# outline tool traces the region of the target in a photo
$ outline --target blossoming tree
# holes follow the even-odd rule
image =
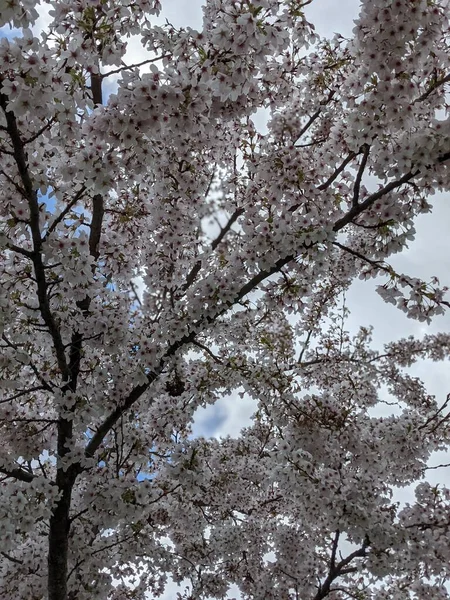
[[[224,598],[233,583],[243,599],[448,599],[445,581],[449,575],[450,491],[422,481],[431,451],[447,448],[450,434],[445,397],[435,399],[406,369],[420,358],[448,359],[450,336],[443,334],[392,342],[381,353],[372,349],[367,328],[352,337],[342,327],[339,298],[355,278],[385,277],[377,291],[411,318],[428,321],[446,309],[445,289],[396,272],[386,261],[414,236],[414,217],[430,210],[429,195],[449,188],[450,138],[446,87],[450,80],[448,0],[364,0],[352,39],[320,39],[304,15],[302,3],[294,0],[206,0],[202,31],[151,23],[160,10],[159,0],[49,0],[51,23],[38,38],[30,31],[40,9],[34,0],[0,0],[0,25],[10,24],[18,31],[0,40],[1,322],[0,595],[3,600],[75,600],[159,598],[170,579],[181,584],[179,598]],[[258,410],[238,439],[193,439],[191,428],[195,410],[237,390],[256,399]],[[139,35],[148,58],[138,65],[124,64],[128,36]],[[392,501],[392,487],[417,482],[415,503],[402,508]],[[377,418],[370,410],[383,401],[382,383],[398,401],[398,412]],[[267,135],[259,134],[252,118],[261,107],[270,111]],[[105,83],[118,77],[117,92],[106,97]],[[141,275],[144,292],[136,294],[136,275]]]

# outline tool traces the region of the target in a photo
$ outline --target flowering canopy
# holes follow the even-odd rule
[[[343,330],[339,298],[355,278],[385,277],[378,293],[412,318],[427,321],[449,306],[436,280],[427,283],[395,271],[386,260],[414,237],[414,217],[430,210],[429,195],[450,188],[450,133],[446,87],[450,80],[448,0],[363,0],[353,39],[320,39],[295,0],[206,0],[202,31],[151,23],[162,7],[157,0],[50,0],[50,25],[38,38],[30,31],[41,9],[34,0],[0,0],[0,23],[18,28],[17,36],[0,38],[1,298],[0,597],[5,600],[80,600],[160,597],[170,579],[182,583],[183,598],[224,598],[233,583],[244,599],[448,599],[450,520],[450,491],[422,481],[430,452],[447,448],[450,437],[446,402],[434,397],[406,371],[417,359],[448,359],[450,335],[439,334],[389,343],[381,354],[371,348],[368,328],[352,337]],[[259,405],[252,423],[237,439],[194,439],[190,432],[195,411],[238,389]],[[149,58],[138,66],[123,63],[129,35],[138,35]],[[392,487],[417,482],[416,502],[401,509],[392,499]],[[383,401],[382,384],[398,402],[397,413],[376,418],[371,410]],[[266,135],[259,134],[252,118],[262,107],[271,111]],[[106,99],[103,84],[118,76],[117,92]],[[136,275],[142,276],[143,295],[135,292]]]

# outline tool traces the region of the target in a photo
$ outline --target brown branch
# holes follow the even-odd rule
[[[0,473],[3,473],[8,479],[8,477],[12,478],[28,483],[32,482],[34,478],[33,474],[20,468],[7,469],[3,467],[0,467]]]
[[[354,152],[350,152],[350,153],[343,161],[340,166],[336,168],[332,175],[322,184],[318,186],[318,189],[322,191],[326,190],[345,168],[358,154]]]
[[[69,516],[73,486],[79,470],[74,465],[65,471],[60,465],[57,469],[56,483],[60,496],[50,516],[49,522],[48,549],[48,600],[62,600],[67,598],[67,583],[69,542],[70,520]],[[64,430],[67,424],[72,425],[67,421],[61,420],[58,426],[58,456],[61,457],[61,443],[68,439]]]
[[[246,283],[237,294],[234,300],[227,303],[226,306],[217,316],[221,316],[225,312],[233,305],[237,303],[253,290],[263,281],[281,270],[288,263],[295,259],[295,255],[289,255],[289,256],[279,259],[270,269],[261,271]]]
[[[93,556],[106,550],[110,549],[127,541],[136,537],[136,533],[133,533],[121,539],[106,545],[91,552],[89,556]]]
[[[213,360],[219,364],[223,365],[223,361],[218,357],[207,347],[201,343],[194,339],[193,344],[201,349],[209,355]]]
[[[99,256],[99,246],[104,213],[104,202],[102,194],[96,194],[93,198],[93,210],[90,228],[89,245],[90,253],[93,258],[97,260]],[[102,105],[102,76],[99,74],[91,74],[91,90],[94,104],[98,105]]]
[[[28,389],[22,390],[14,395],[4,399],[0,400],[0,404],[2,404],[10,402],[19,398],[25,395],[33,392],[46,390],[47,391],[51,391],[51,388],[46,387],[42,385],[40,386],[36,386]]]
[[[102,75],[98,73],[96,74],[91,74],[91,90],[93,101],[95,105],[102,105]]]
[[[45,125],[29,138],[23,141],[23,144],[26,145],[34,141],[45,131],[50,128],[53,123],[55,122],[56,118],[57,117],[52,117]]]
[[[319,585],[318,591],[313,600],[323,600],[330,593],[332,583],[333,585],[334,580],[341,576],[359,570],[356,566],[351,567],[347,566],[356,558],[364,558],[367,554],[367,548],[369,545],[369,540],[366,538],[361,547],[336,564],[331,561],[328,575],[322,584]],[[336,535],[332,550],[335,557],[336,551],[334,550],[335,542],[339,535]]]
[[[447,396],[445,401],[439,409],[430,417],[427,420],[424,424],[419,427],[419,431],[427,427],[433,422],[433,428],[428,433],[433,433],[436,429],[450,417],[450,413],[442,417],[443,411],[448,408],[450,401],[450,392]]]
[[[2,146],[0,146],[0,155],[4,154],[12,156],[14,155],[12,151],[7,150]]]
[[[243,207],[236,209],[229,219],[227,223],[221,230],[217,238],[212,241],[211,245],[211,249],[214,251],[230,230],[232,226],[241,215],[245,212]],[[187,274],[186,280],[182,288],[183,291],[186,291],[192,284],[195,281],[196,277],[201,269],[202,263],[199,259],[192,268],[188,275]]]
[[[197,335],[250,293],[262,282],[281,270],[285,265],[294,260],[296,255],[289,255],[278,259],[270,269],[260,271],[241,287],[233,299],[223,304],[212,317],[208,316],[193,324],[192,331],[170,346],[162,358],[157,368],[147,375],[147,382],[134,387],[121,405],[112,411],[98,428],[85,449],[85,456],[92,458],[108,433],[127,410],[143,395],[162,372],[165,364],[177,351],[194,341]],[[372,194],[362,203],[352,207],[347,214],[336,222],[333,228],[333,232],[338,232],[381,197],[407,182],[420,172],[418,171],[412,173],[408,173],[399,179],[386,185],[376,192]],[[343,162],[326,182],[318,188],[325,190],[345,167],[357,154],[352,152]],[[450,157],[450,153],[441,156],[438,160],[442,162]],[[348,563],[341,562],[336,566],[342,570]],[[325,596],[317,596],[316,600],[319,600]],[[359,554],[354,554],[349,557],[354,557]],[[363,552],[363,548],[356,552]]]
[[[32,258],[33,254],[31,251],[27,250],[7,241],[6,244],[6,248],[9,250],[22,255],[28,258]]]
[[[336,246],[358,258],[370,264],[375,268],[383,271],[390,275],[398,278],[399,277],[390,265],[384,264],[380,261],[377,261],[370,259],[357,251],[343,245],[338,242],[332,242],[332,244]],[[450,308],[450,303],[447,301],[442,299],[438,300],[432,297],[428,299],[435,301],[434,302],[439,305],[443,305]],[[404,283],[411,288],[415,288],[413,284],[406,276],[403,276]]]
[[[65,385],[62,392],[69,391],[75,392],[77,387],[77,383],[81,367],[81,363],[83,343],[83,336],[76,330],[72,333],[70,345],[68,370],[69,376]],[[102,194],[97,194],[93,196],[93,209],[90,227],[89,242],[89,248],[90,254],[96,261],[99,256],[99,248],[103,222],[104,212],[104,200]],[[102,104],[102,79],[100,75],[96,74],[91,74],[91,90],[94,104]],[[82,311],[83,317],[88,315],[91,301],[91,297],[87,296],[82,300],[77,302],[78,308]],[[85,191],[85,186],[83,186],[74,198],[60,215],[57,220],[61,221],[64,216]],[[65,435],[73,436],[71,427],[66,430]],[[95,266],[93,266],[93,273],[95,270]],[[54,222],[52,226],[56,226]]]
[[[212,243],[211,246],[212,250],[215,250],[220,243],[224,238],[233,225],[236,221],[244,212],[244,208],[240,208],[236,209],[229,219],[226,225],[222,228],[220,233],[217,237]]]
[[[23,561],[12,556],[5,552],[1,551],[0,550],[0,554],[8,560],[14,563],[22,565],[23,563]]]
[[[353,225],[361,228],[370,230],[379,229],[385,226],[390,224],[391,220],[386,220],[388,221],[381,221],[376,224],[372,225],[362,224],[364,223],[353,222]]]
[[[65,217],[82,196],[86,190],[85,186],[83,186],[61,212],[56,219],[52,222],[44,236],[43,241],[45,242],[50,234],[55,230],[58,225]]]
[[[17,417],[13,417],[9,419],[0,419],[0,422],[14,423],[18,422],[21,423],[39,423],[54,424],[58,421],[54,419],[38,418],[33,418]]]
[[[106,418],[101,425],[98,426],[95,433],[85,448],[85,454],[87,458],[92,458],[106,436],[125,412],[136,402],[149,387],[160,373],[159,369],[149,376],[147,376],[148,380],[146,383],[136,386],[130,393],[123,403],[111,412]]]
[[[352,222],[354,218],[370,207],[376,201],[390,192],[398,188],[409,181],[419,173],[419,171],[406,173],[399,179],[389,183],[376,192],[372,194],[361,203],[351,208],[349,212],[335,223],[333,230],[335,232],[339,231],[348,224]]]
[[[93,210],[90,228],[89,245],[90,253],[92,257],[97,260],[99,256],[99,246],[102,228],[104,213],[104,205],[103,196],[97,193],[93,198]]]
[[[300,138],[307,132],[310,127],[319,116],[320,115],[322,110],[320,106],[313,114],[309,119],[302,129],[301,129],[294,142],[294,146],[295,146]]]
[[[26,192],[20,185],[15,182],[13,178],[8,175],[5,171],[1,170],[0,174],[4,176],[9,183],[14,187],[19,194],[25,198],[27,197]],[[11,155],[14,156],[14,152],[12,152]]]
[[[340,532],[338,528],[335,533],[335,536],[333,540],[331,553],[330,564],[330,569],[335,569],[336,565],[336,556],[339,542]]]
[[[138,294],[135,286],[133,282],[131,280],[130,282],[130,286],[134,295],[136,300],[140,306],[141,307],[143,306]]]
[[[354,192],[352,202],[352,206],[355,207],[359,205],[360,188],[362,177],[364,173],[369,155],[370,151],[370,145],[366,144],[363,147],[363,155],[361,161],[355,181],[354,188]]]
[[[68,363],[60,331],[50,309],[47,284],[42,256],[42,240],[39,221],[40,217],[37,197],[28,168],[27,158],[14,114],[6,109],[8,99],[4,94],[0,94],[0,105],[5,115],[8,133],[12,144],[16,165],[23,185],[24,195],[28,201],[29,211],[29,221],[33,243],[33,252],[31,257],[34,267],[38,298],[41,315],[51,335],[58,365],[64,384],[62,389],[63,393],[69,390],[75,391],[81,363],[82,337],[76,330],[72,335]],[[73,422],[71,418],[60,417],[57,423],[57,467],[55,484],[60,492],[60,496],[50,516],[49,526],[48,575],[48,592],[49,600],[60,600],[67,597],[67,576],[70,521],[69,515],[73,485],[78,474],[81,470],[78,464],[70,466],[67,470],[61,462],[70,450],[70,442],[73,436]],[[93,212],[89,242],[90,253],[97,259],[104,210],[102,196],[96,195],[93,199]],[[101,78],[92,77],[94,102],[101,102]],[[32,475],[28,475],[21,469],[15,469],[5,474],[26,481],[32,481]],[[84,313],[88,310],[90,301],[89,297],[78,304]],[[59,217],[60,221],[64,218],[64,211]]]
[[[424,470],[431,470],[441,468],[446,468],[450,467],[450,463],[445,463],[447,464],[443,464],[432,466],[430,466],[424,467],[423,471]]]
[[[39,372],[37,368],[31,360],[27,365],[33,372],[42,385],[43,389],[47,390],[52,393],[54,385],[50,383],[45,380]],[[11,342],[3,332],[1,338],[7,346],[17,350],[21,346]]]
[[[337,247],[361,260],[370,264],[375,268],[382,270],[388,273],[388,274],[392,274],[392,267],[386,266],[383,262],[370,259],[359,252],[338,242],[335,241],[331,243]]]
[[[125,412],[148,390],[150,386],[162,372],[165,364],[177,351],[194,341],[197,334],[226,312],[234,305],[254,289],[264,280],[279,271],[282,267],[295,258],[291,255],[282,259],[278,260],[272,268],[266,271],[262,271],[256,275],[246,283],[236,295],[234,299],[226,303],[219,309],[214,317],[208,317],[198,322],[190,334],[186,335],[178,341],[171,345],[161,359],[157,368],[147,375],[147,382],[134,387],[122,404],[112,411],[109,415],[97,429],[94,435],[86,447],[85,452],[86,457],[92,458],[105,437]]]
[[[335,90],[332,90],[329,95],[327,99],[321,103],[321,105],[313,114],[308,120],[307,122],[298,134],[296,139],[294,142],[294,146],[300,140],[303,135],[307,132],[310,127],[320,115],[323,109],[323,106],[327,105],[331,100],[335,94]]]

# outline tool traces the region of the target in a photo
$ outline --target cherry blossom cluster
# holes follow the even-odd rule
[[[345,328],[348,310],[341,302],[353,280],[379,278],[378,293],[412,319],[427,322],[448,309],[447,286],[397,272],[388,260],[415,239],[418,215],[432,210],[431,194],[449,189],[448,85],[450,81],[448,0],[364,0],[352,38],[321,39],[307,19],[306,4],[285,0],[206,0],[200,29],[153,23],[164,7],[156,0],[51,0],[48,27],[39,33],[30,29],[38,19],[39,3],[0,0],[1,22],[18,30],[0,41],[0,181],[3,197],[0,209],[0,497],[0,597],[10,600],[132,600],[162,596],[170,581],[180,584],[181,599],[224,598],[235,585],[243,599],[448,599],[449,490],[424,482],[432,453],[449,449],[450,402],[447,389],[437,398],[409,370],[418,360],[449,361],[449,336],[441,332],[399,340],[375,350],[367,325],[352,336]],[[235,437],[209,438],[193,436],[198,409],[252,400],[256,408],[250,424]],[[124,62],[130,35],[140,38],[144,60],[135,65]],[[392,498],[394,487],[416,486],[415,499],[402,508]],[[255,114],[263,109],[269,112],[266,134],[257,130]]]

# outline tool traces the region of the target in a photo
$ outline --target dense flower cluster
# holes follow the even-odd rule
[[[158,0],[51,0],[50,23],[39,38],[30,29],[38,17],[37,1],[0,0],[0,22],[19,29],[17,35],[0,38],[0,181],[1,185],[0,262],[0,597],[6,600],[118,600],[160,597],[170,579],[181,584],[180,598],[190,599],[225,598],[231,585],[238,586],[242,599],[448,599],[450,513],[449,490],[422,482],[431,453],[449,447],[449,398],[434,398],[408,370],[418,359],[449,360],[450,337],[444,333],[400,340],[376,352],[366,327],[352,337],[344,328],[339,299],[354,280],[383,276],[377,292],[412,318],[427,322],[448,308],[447,288],[396,272],[387,260],[414,238],[416,216],[431,209],[429,195],[450,188],[449,105],[450,57],[448,0],[363,0],[353,39],[321,39],[307,20],[301,3],[288,0],[206,0],[202,30],[153,23],[162,8]],[[196,411],[230,394],[254,398],[258,411],[238,438],[206,439],[191,436]],[[145,61],[129,66],[124,60],[129,35],[140,35]],[[392,488],[416,483],[416,502],[401,509],[392,499]],[[258,133],[253,117],[260,108],[270,112],[267,134]],[[119,76],[115,91],[107,97],[104,84]]]

